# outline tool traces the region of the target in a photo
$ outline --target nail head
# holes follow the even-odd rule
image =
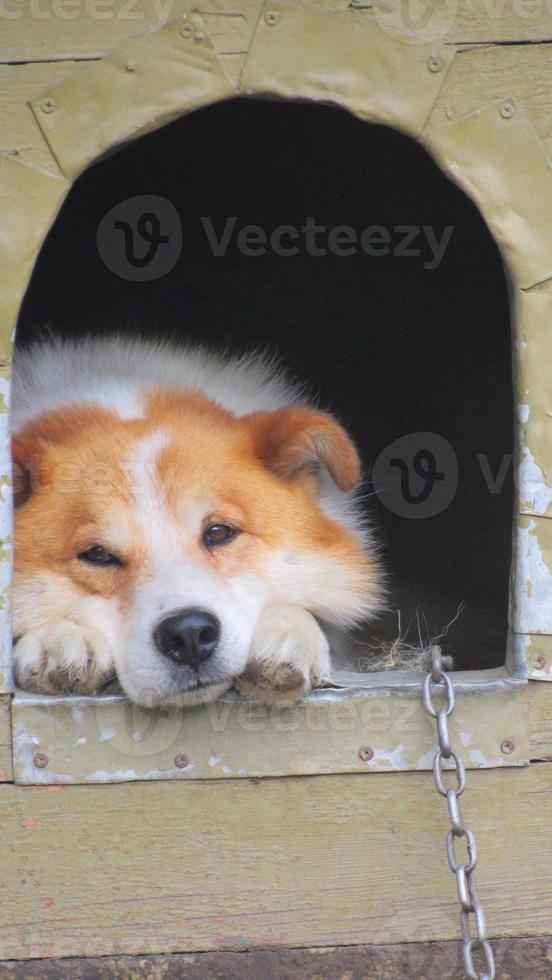
[[[506,119],[510,118],[514,115],[515,109],[514,104],[507,102],[501,106],[500,110],[500,114],[502,118]]]

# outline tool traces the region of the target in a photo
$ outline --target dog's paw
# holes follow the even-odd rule
[[[92,628],[78,625],[68,620],[60,620],[44,627],[27,632],[18,639],[13,649],[15,678],[18,686],[25,690],[42,694],[70,693],[77,694],[95,694],[112,679],[115,673],[113,658],[109,644],[101,634]]]
[[[330,659],[328,642],[322,630],[312,615],[299,607],[289,606],[273,606],[265,610],[261,616],[254,632],[249,661],[244,673],[235,683],[242,697],[269,704],[281,701],[295,701],[330,676]]]

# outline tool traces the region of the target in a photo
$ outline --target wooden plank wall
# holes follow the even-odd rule
[[[111,955],[295,945],[314,946],[449,940],[459,935],[454,882],[447,868],[444,843],[447,830],[446,805],[434,790],[431,773],[376,774],[275,779],[119,784],[100,786],[19,787],[7,782],[0,786],[0,892],[7,898],[0,907],[0,959]],[[466,823],[476,831],[480,858],[479,882],[493,936],[545,935],[550,932],[550,895],[552,891],[552,841],[547,831],[552,815],[552,771],[550,761],[521,769],[470,771],[462,805]],[[531,758],[552,760],[552,689],[549,684],[530,683]],[[8,698],[0,700],[0,777],[11,779]]]
[[[12,757],[11,734],[10,704],[10,700],[9,696],[0,696],[0,783],[13,780]]]
[[[279,946],[327,946],[457,939],[459,922],[455,883],[446,861],[445,840],[448,827],[445,801],[436,794],[430,772],[247,780],[42,788],[0,786],[0,863],[4,900],[0,913],[0,957],[17,958],[108,955]],[[478,881],[491,935],[541,935],[550,933],[550,896],[552,892],[552,802],[550,764],[520,769],[469,773],[462,806],[466,823],[476,831],[479,857]]]
[[[0,44],[0,61],[6,63],[99,58],[132,37],[183,13],[199,9],[204,16],[207,28],[220,53],[246,53],[261,7],[261,0],[33,0],[6,0]],[[437,23],[443,6],[447,9],[443,19],[446,30],[446,41],[457,44],[545,42],[552,38],[552,15],[547,0],[446,0],[431,0]],[[310,8],[343,11],[352,8],[355,15],[372,16],[375,4],[361,0],[303,0],[303,5]],[[431,33],[430,2],[424,4],[424,19]],[[411,23],[416,34],[416,19],[414,10]]]
[[[5,0],[6,9],[23,17],[0,17],[0,152],[17,153],[21,160],[55,170],[26,100],[82,69],[90,59],[99,58],[164,18],[164,12],[173,16],[199,6],[191,0],[138,0],[103,0],[107,18],[98,17],[100,0],[70,0],[75,16],[56,16],[55,10],[69,10],[69,0],[35,0],[29,9],[19,0]],[[465,45],[465,49],[458,54],[433,111],[431,123],[435,125],[468,111],[478,104],[510,94],[523,107],[550,153],[552,149],[552,47],[549,43],[552,39],[552,13],[544,0],[459,0],[457,13],[443,39],[448,42]],[[260,8],[259,0],[208,0],[200,5],[208,29],[233,81],[237,81]],[[348,4],[342,0],[328,0],[316,3],[304,0],[304,6],[344,10]],[[345,16],[374,17],[373,9],[353,9]],[[31,9],[42,11],[44,16],[32,16]]]
[[[86,786],[20,787],[8,782],[0,786],[0,892],[7,898],[0,906],[0,958],[92,956],[291,945],[347,945],[453,939],[459,934],[454,882],[445,860],[446,806],[434,789],[430,772],[246,780],[145,783]],[[552,891],[552,840],[547,831],[552,815],[552,770],[550,761],[525,768],[470,772],[462,805],[466,823],[476,831],[480,858],[479,882],[493,936],[545,935],[550,932],[550,895]],[[530,683],[531,758],[552,760],[552,688],[549,684]],[[11,779],[8,698],[0,699],[0,779]]]

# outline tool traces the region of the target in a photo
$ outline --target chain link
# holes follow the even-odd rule
[[[437,645],[431,649],[431,669],[424,679],[423,688],[423,704],[428,715],[436,721],[439,747],[434,757],[433,772],[436,789],[440,795],[446,798],[451,827],[447,837],[446,847],[449,866],[456,879],[458,899],[461,907],[460,915],[465,973],[469,980],[496,980],[493,951],[487,936],[484,912],[478,897],[475,874],[477,863],[477,850],[474,834],[464,825],[459,800],[466,786],[466,774],[463,762],[459,754],[452,749],[447,721],[455,708],[455,695],[451,678],[444,672],[441,651]],[[465,838],[467,858],[459,861],[456,854],[456,842],[461,838]],[[455,788],[446,788],[443,779],[444,771],[451,771],[455,773],[456,784]],[[480,951],[484,959],[484,969],[477,969],[472,956],[475,951]],[[435,705],[433,688],[444,696],[444,705],[438,709]],[[475,925],[475,937],[472,933],[471,914]]]

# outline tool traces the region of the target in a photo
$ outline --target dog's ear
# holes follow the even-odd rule
[[[12,440],[12,474],[14,506],[18,507],[26,501],[41,482],[45,483],[44,459],[48,445],[47,441],[38,436],[32,435],[14,436]]]
[[[343,491],[349,491],[357,485],[361,476],[360,460],[356,448],[343,428],[327,413],[304,407],[291,407],[271,412],[256,412],[246,418],[254,432],[257,455],[276,474],[282,478],[287,479],[319,473],[322,466],[326,468],[336,486]]]
[[[84,405],[68,408],[62,411],[44,413],[26,426],[19,434],[12,437],[12,446],[14,501],[16,507],[25,502],[39,485],[43,486],[53,479],[53,471],[57,462],[56,448],[78,437],[80,433],[103,417],[109,421],[113,417],[109,410],[92,405]]]

